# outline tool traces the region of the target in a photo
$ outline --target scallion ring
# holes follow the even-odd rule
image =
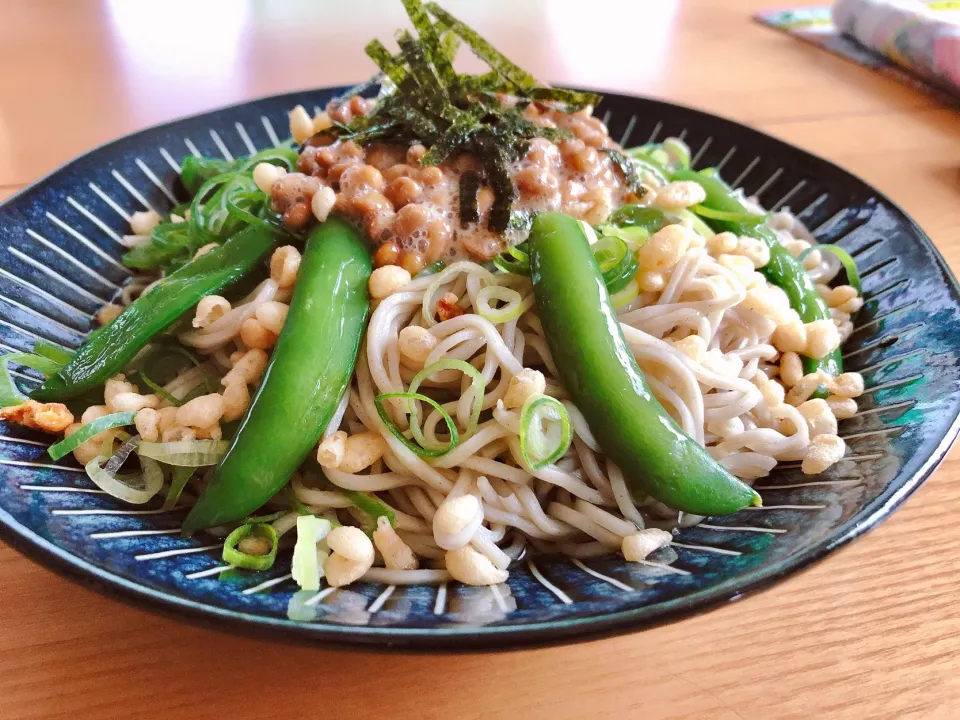
[[[96,419],[84,425],[70,436],[48,448],[48,454],[54,460],[58,460],[71,452],[84,443],[103,431],[132,424],[136,413],[132,412],[121,412],[107,415]]]
[[[592,246],[594,257],[602,274],[606,275],[617,270],[619,266],[626,258],[629,252],[626,242],[620,238],[613,235],[604,235],[595,242]]]
[[[410,383],[409,392],[416,393],[422,383],[436,372],[447,370],[458,370],[471,379],[471,385],[470,389],[473,393],[471,413],[466,428],[466,437],[471,436],[476,430],[482,408],[485,385],[481,372],[465,361],[453,359],[444,359],[431,364],[416,374]],[[419,436],[419,426],[417,421],[415,404],[411,402],[411,429],[417,441],[423,444],[422,434]]]
[[[430,327],[438,323],[435,318],[437,300],[439,300],[438,290],[442,289],[442,285],[458,274],[464,272],[472,275],[476,275],[486,284],[490,285],[497,284],[494,275],[486,269],[476,263],[468,261],[460,261],[448,266],[436,275],[424,292],[422,304],[423,326]]]
[[[228,449],[229,442],[205,439],[203,440],[185,440],[169,442],[141,442],[138,452],[141,458],[146,457],[171,465],[196,467],[216,465]]]
[[[640,292],[639,285],[635,277],[624,288],[617,292],[610,295],[611,306],[615,309],[622,308],[630,303],[638,297]]]
[[[625,262],[621,265],[619,274],[608,281],[605,279],[606,286],[609,293],[615,294],[627,287],[631,280],[635,278],[639,267],[639,263],[637,257],[634,253],[629,253]]]
[[[635,252],[646,243],[651,234],[650,230],[644,227],[638,226],[625,226],[621,227],[611,224],[607,224],[598,228],[601,237],[606,236],[616,237],[624,241],[631,252]]]
[[[519,440],[521,452],[524,461],[531,470],[535,472],[555,462],[566,453],[572,441],[572,429],[566,409],[558,400],[546,395],[533,395],[526,400],[521,410]]]
[[[529,264],[525,264],[511,257],[506,257],[501,254],[494,258],[493,263],[497,269],[505,273],[509,273],[518,275],[529,276],[530,272]]]
[[[196,469],[196,467],[190,466],[174,466],[172,474],[171,483],[161,509],[164,511],[172,510],[176,505],[188,481]]]
[[[232,566],[242,568],[261,571],[269,569],[274,563],[276,557],[278,544],[278,534],[271,524],[243,524],[230,533],[225,540],[222,556],[224,561]],[[237,548],[243,540],[251,535],[265,539],[272,545],[268,553],[260,555],[251,555],[241,551]]]
[[[163,484],[163,475],[160,464],[148,458],[141,457],[142,472],[119,475],[107,472],[100,464],[109,460],[103,456],[98,456],[86,464],[85,469],[87,475],[94,483],[99,488],[111,496],[132,504],[144,504],[154,497],[160,490]]]
[[[715,220],[726,222],[750,224],[759,224],[765,222],[766,216],[762,215],[758,215],[746,212],[730,212],[717,210],[701,205],[695,205],[689,208],[692,212],[699,216]]]
[[[410,450],[421,457],[430,458],[439,457],[453,450],[459,443],[459,433],[451,417],[440,405],[430,398],[422,394],[409,392],[382,393],[375,397],[374,401],[379,416],[390,432]],[[419,401],[425,402],[435,408],[441,415],[447,425],[450,435],[450,442],[442,448],[436,449],[423,447],[411,441],[392,421],[384,408],[383,401],[395,398],[405,400],[410,402]],[[411,426],[414,422],[414,418],[411,418]]]
[[[396,520],[394,511],[386,504],[374,496],[359,491],[341,490],[340,492],[356,507],[363,512],[368,515],[375,521],[382,516],[386,517],[392,526],[396,526]]]
[[[482,288],[477,294],[477,301],[476,306],[477,314],[494,324],[506,323],[518,317],[533,305],[534,297],[530,293],[525,299],[518,291],[502,286],[493,285]],[[499,301],[504,304],[496,308],[491,305],[492,301]]]
[[[680,168],[689,169],[691,162],[691,157],[689,147],[682,141],[676,138],[668,138],[663,141],[662,146],[663,151],[667,154],[671,164]]]
[[[858,295],[862,295],[862,285],[858,270],[855,262],[851,255],[844,249],[835,245],[826,244],[812,246],[803,251],[798,257],[798,261],[802,264],[807,255],[816,250],[829,253],[837,257],[843,266],[847,276],[847,282],[856,289]]]
[[[177,398],[147,376],[143,370],[139,370],[139,375],[144,384],[154,392],[175,406],[180,406],[183,402]]]
[[[74,353],[48,341],[38,340],[34,345],[33,349],[34,353],[60,364],[62,366],[70,362]]]

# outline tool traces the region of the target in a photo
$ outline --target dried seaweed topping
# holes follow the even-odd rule
[[[488,180],[496,198],[490,212],[489,229],[501,233],[510,225],[516,193],[508,168],[526,152],[531,138],[540,137],[555,141],[571,136],[568,131],[540,127],[523,117],[522,112],[530,103],[548,104],[571,113],[600,101],[598,94],[544,86],[512,62],[469,27],[431,1],[425,5],[418,0],[402,0],[416,34],[401,29],[395,36],[400,51],[393,53],[377,39],[364,48],[381,72],[372,80],[337,100],[343,102],[379,81],[382,88],[373,112],[327,129],[313,139],[313,144],[326,144],[337,138],[349,138],[358,143],[381,142],[424,145],[429,149],[421,163],[433,166],[458,153],[470,153],[480,159],[481,171],[476,177]],[[461,42],[490,67],[490,71],[479,75],[457,74],[453,62]],[[515,101],[506,106],[500,99],[507,95]],[[470,217],[473,210],[469,205],[465,208]]]
[[[478,192],[482,182],[482,176],[475,171],[470,170],[463,173],[460,179],[459,190],[459,213],[461,224],[464,228],[470,223],[480,222]]]
[[[638,170],[632,161],[625,155],[621,152],[613,148],[601,148],[601,151],[607,153],[613,162],[620,170],[624,177],[627,187],[635,194],[641,198],[648,190],[642,185],[642,179]]]

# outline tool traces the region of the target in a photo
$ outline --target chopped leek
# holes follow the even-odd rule
[[[148,458],[141,458],[142,472],[121,475],[107,472],[100,464],[108,459],[103,456],[98,456],[86,464],[85,470],[89,478],[102,490],[111,496],[132,504],[144,504],[154,497],[160,490],[163,484],[163,473],[158,463]]]
[[[830,253],[837,257],[843,266],[847,276],[847,282],[856,289],[858,295],[862,295],[862,285],[858,270],[855,262],[851,255],[845,250],[835,245],[825,244],[811,246],[803,251],[798,258],[798,261],[802,263],[806,256],[815,250]]]
[[[694,205],[689,209],[698,216],[726,222],[737,223],[759,224],[766,220],[766,216],[743,212],[730,212],[717,210],[701,205]]]
[[[639,285],[635,277],[622,289],[610,295],[610,300],[611,304],[614,309],[619,309],[626,306],[638,297],[640,293]]]
[[[346,490],[341,490],[341,492],[350,502],[360,510],[371,517],[375,523],[378,518],[382,516],[386,517],[392,526],[396,526],[396,520],[394,511],[386,504],[374,496],[362,492]]]
[[[184,440],[171,442],[142,442],[137,453],[142,457],[147,457],[169,465],[198,467],[216,465],[228,449],[229,443],[225,441],[209,440]]]
[[[531,470],[535,472],[556,461],[566,453],[572,441],[572,430],[567,411],[559,401],[547,395],[533,395],[526,400],[521,411],[519,442],[524,461]]]
[[[61,441],[49,447],[47,452],[53,460],[57,460],[65,456],[87,441],[103,431],[132,424],[135,416],[135,412],[121,412],[103,416],[84,425],[73,434]]]
[[[332,524],[329,520],[311,515],[297,517],[297,538],[293,553],[292,564],[292,576],[302,590],[319,590],[320,580],[323,573],[323,565],[329,553],[325,543],[320,545],[332,528]]]
[[[383,393],[376,396],[374,401],[379,416],[390,432],[410,450],[419,456],[428,458],[439,457],[453,450],[459,443],[459,433],[455,424],[448,414],[440,405],[430,398],[422,394],[411,392],[396,392],[394,393]],[[409,400],[412,409],[414,401],[425,402],[441,413],[450,433],[450,442],[442,448],[427,448],[413,442],[396,426],[387,413],[383,405],[384,400],[395,399]],[[411,426],[415,425],[415,414],[411,419]]]
[[[502,324],[519,317],[522,313],[533,305],[534,299],[532,294],[524,298],[515,290],[501,286],[492,285],[482,288],[477,295],[477,314],[495,324]],[[492,306],[491,301],[498,301],[504,304],[497,308]]]
[[[139,375],[144,384],[145,384],[155,393],[159,395],[174,406],[180,406],[182,402],[162,387],[147,376],[143,370],[139,370]]]
[[[460,371],[470,379],[472,386],[468,389],[473,391],[471,412],[465,432],[466,437],[471,436],[476,430],[482,408],[485,385],[482,374],[474,367],[463,360],[445,359],[431,364],[416,374],[411,381],[409,388],[409,393],[416,393],[422,383],[435,373],[446,370],[453,370]],[[420,433],[415,402],[410,401],[411,428],[414,437],[422,446],[425,440]]]
[[[190,466],[174,466],[172,474],[171,483],[162,507],[164,511],[172,510],[176,505],[188,481],[196,469],[196,467]]]
[[[23,352],[15,352],[0,356],[0,407],[4,407],[22,404],[28,399],[19,389],[14,382],[9,367],[10,362],[33,369],[49,377],[55,374],[63,367],[61,363],[43,355]]]
[[[222,557],[225,562],[235,567],[262,571],[271,568],[275,560],[279,539],[276,531],[270,524],[243,524],[230,533],[225,540]],[[267,553],[254,555],[239,550],[240,543],[246,538],[251,536],[262,538],[270,542],[271,546]]]
[[[49,359],[61,365],[66,365],[73,358],[73,353],[56,344],[42,340],[38,340],[34,345],[33,351],[36,354]]]

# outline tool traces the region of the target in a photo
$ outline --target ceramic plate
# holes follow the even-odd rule
[[[846,459],[821,476],[808,477],[786,464],[757,483],[765,507],[709,520],[677,534],[670,566],[629,564],[617,557],[581,561],[552,557],[527,557],[511,570],[509,583],[495,587],[354,585],[345,589],[296,594],[287,555],[268,573],[224,581],[218,541],[180,538],[181,513],[125,507],[97,490],[71,458],[53,464],[46,454],[47,439],[15,427],[0,428],[0,535],[27,555],[102,592],[181,618],[281,639],[376,648],[475,650],[569,641],[637,629],[697,612],[773,583],[851,540],[890,514],[934,469],[957,434],[960,328],[957,283],[927,236],[890,199],[838,167],[753,129],[701,112],[653,100],[610,94],[596,111],[608,120],[612,136],[632,145],[679,135],[692,147],[695,167],[717,166],[728,180],[772,209],[791,207],[822,242],[837,243],[854,255],[862,273],[866,302],[844,351],[848,368],[863,373],[867,387],[857,415],[839,425],[849,447]],[[73,161],[0,205],[0,348],[29,351],[37,337],[77,348],[91,327],[91,316],[117,293],[129,275],[119,262],[130,213],[150,207],[163,212],[178,197],[177,166],[186,152],[231,158],[275,144],[286,132],[286,112],[295,105],[322,106],[339,88],[271,97],[171,123],[116,140]],[[34,372],[17,367],[17,377],[26,390],[38,384]]]

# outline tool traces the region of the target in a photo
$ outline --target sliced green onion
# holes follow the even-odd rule
[[[287,515],[287,511],[278,511],[267,515],[255,516],[250,516],[243,520],[244,524],[254,524],[271,523],[280,518]]]
[[[602,274],[606,277],[607,273],[614,273],[619,270],[620,263],[624,262],[629,252],[626,242],[619,237],[604,235],[595,242],[592,246],[594,257]]]
[[[566,453],[572,441],[572,430],[567,411],[559,401],[547,395],[533,395],[526,400],[521,411],[519,441],[523,460],[533,472],[553,463]]]
[[[682,141],[677,138],[666,138],[662,144],[662,149],[666,154],[671,165],[684,169],[689,169],[691,162],[691,157],[689,147]]]
[[[107,472],[100,464],[109,460],[104,456],[98,456],[86,464],[85,469],[87,475],[99,488],[111,496],[132,504],[144,504],[154,497],[160,490],[163,484],[163,473],[159,464],[148,458],[141,458],[142,472],[120,475]]]
[[[505,323],[518,317],[533,304],[534,298],[532,294],[524,298],[517,291],[506,287],[493,285],[482,288],[477,295],[477,314],[495,324]],[[495,308],[491,305],[491,301],[499,301],[504,303],[501,307]]]
[[[839,259],[845,270],[847,277],[848,284],[854,287],[859,295],[862,295],[862,285],[858,270],[855,262],[851,255],[842,248],[835,245],[825,244],[820,245],[814,245],[802,252],[798,257],[798,261],[802,264],[806,256],[814,250],[831,253]]]
[[[660,163],[655,160],[642,148],[633,148],[625,151],[625,153],[633,162],[637,170],[641,177],[645,174],[649,174],[658,184],[663,185],[668,184],[669,171]]]
[[[171,465],[197,467],[215,465],[222,458],[229,446],[229,442],[205,439],[203,440],[185,440],[169,442],[141,442],[138,452],[141,458],[146,457]]]
[[[100,456],[108,458],[107,464],[103,469],[112,474],[118,471],[125,457],[115,461],[118,454],[114,452],[114,443],[119,440],[122,444],[130,437],[128,433],[116,428],[104,431],[104,437],[101,444]]]
[[[688,209],[697,215],[711,219],[727,222],[736,223],[757,224],[765,222],[766,218],[764,215],[758,215],[746,212],[730,212],[713,209],[703,205],[694,205]]]
[[[628,249],[634,252],[644,245],[652,233],[647,228],[639,226],[629,226],[621,227],[611,224],[606,224],[601,226],[597,229],[601,237],[606,236],[610,236],[618,238],[624,241],[627,245]]]
[[[371,517],[375,523],[377,519],[382,516],[386,517],[392,526],[396,527],[395,513],[390,507],[376,497],[358,491],[342,490],[340,491],[350,502],[360,510]]]
[[[71,452],[85,442],[103,431],[132,424],[136,413],[132,412],[122,412],[106,415],[84,425],[73,434],[61,441],[49,447],[47,452],[53,460],[58,460]]]
[[[712,237],[716,234],[700,217],[686,208],[683,208],[670,211],[670,216],[678,222],[688,221],[694,231],[703,237],[708,239]]]
[[[523,244],[508,247],[506,252],[513,258],[529,267],[529,253],[522,249]]]
[[[280,146],[266,149],[238,161],[239,165],[237,169],[241,171],[253,170],[259,164],[264,162],[282,166],[288,171],[295,171],[296,163],[298,157],[297,153],[294,149]]]
[[[322,575],[322,566],[328,554],[325,547],[318,546],[332,529],[332,523],[328,520],[311,515],[297,517],[297,538],[293,553],[292,564],[292,577],[302,590],[319,590],[320,579]]]
[[[291,506],[291,510],[297,512],[297,514],[301,516],[312,515],[312,514],[307,507],[297,496],[289,485],[285,490]]]
[[[494,275],[478,264],[468,261],[460,261],[444,268],[431,282],[424,292],[422,306],[423,321],[425,326],[429,328],[438,323],[435,318],[437,298],[437,290],[449,279],[462,272],[477,276],[488,285],[496,284]]]
[[[196,467],[190,466],[175,466],[173,469],[171,483],[161,510],[166,511],[172,510],[176,505],[188,481],[196,469]]]
[[[516,275],[530,276],[530,271],[529,264],[525,264],[511,257],[506,257],[502,254],[494,258],[493,263],[497,269],[505,273],[518,274]]]
[[[417,278],[435,274],[443,269],[446,265],[444,261],[437,261],[427,266],[413,276]]]
[[[664,212],[653,208],[632,204],[621,207],[610,216],[609,221],[612,225],[621,228],[641,228],[651,235],[661,229],[668,222]]]
[[[611,278],[608,282],[605,277],[606,286],[609,293],[614,294],[624,289],[636,276],[639,266],[639,262],[635,253],[629,253],[619,269],[620,274]]]
[[[618,309],[627,305],[637,298],[640,292],[639,285],[635,277],[621,290],[610,295],[610,301],[613,308]]]
[[[409,392],[381,393],[375,397],[375,404],[378,414],[390,432],[410,450],[421,457],[432,458],[441,456],[453,450],[459,443],[459,434],[454,422],[442,407],[432,399],[422,394]],[[412,406],[413,401],[422,401],[430,405],[439,412],[447,425],[450,433],[450,441],[445,447],[437,449],[426,448],[411,441],[391,420],[383,405],[383,401],[395,398],[409,400]],[[411,418],[411,426],[415,419]]]
[[[182,404],[182,401],[178,399],[162,387],[147,376],[143,370],[139,370],[139,375],[144,384],[171,404],[178,407]]]
[[[47,341],[39,340],[34,345],[33,351],[36,354],[49,359],[63,366],[70,362],[73,356],[73,353],[53,343]]]
[[[275,529],[269,524],[244,524],[237,528],[228,535],[225,541],[222,556],[224,561],[235,567],[262,571],[270,568],[275,561],[278,544],[278,535]],[[271,544],[271,550],[266,555],[250,555],[239,550],[238,546],[242,540],[251,535],[257,536],[267,539]]]
[[[56,374],[64,365],[43,355],[23,352],[16,352],[0,356],[0,362],[5,364],[12,363],[18,364],[35,370],[49,377]]]
[[[463,360],[445,359],[436,362],[426,367],[415,375],[410,384],[408,391],[412,393],[416,393],[422,382],[437,372],[445,370],[457,370],[470,378],[473,397],[471,413],[466,430],[466,437],[471,436],[475,431],[479,421],[479,416],[482,408],[485,385],[482,374],[474,367]],[[411,428],[417,441],[423,444],[423,439],[419,432],[415,403],[410,402]]]

